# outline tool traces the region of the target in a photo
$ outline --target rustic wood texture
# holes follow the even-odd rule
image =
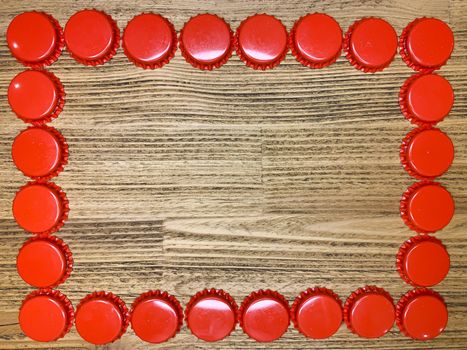
[[[185,62],[179,51],[169,65],[160,70],[146,71],[129,64],[121,49],[110,63],[97,68],[84,67],[71,59],[66,51],[50,69],[63,81],[67,95],[65,110],[52,124],[64,134],[70,144],[70,163],[55,182],[65,188],[71,203],[70,219],[59,235],[71,246],[76,266],[70,279],[60,288],[75,304],[93,290],[109,290],[121,296],[129,305],[139,293],[160,288],[173,293],[185,304],[193,293],[209,286],[228,290],[239,302],[251,291],[264,287],[278,290],[291,300],[309,286],[322,285],[333,289],[344,299],[355,289],[369,283],[386,288],[396,300],[410,288],[399,277],[393,265],[398,246],[413,233],[404,226],[398,214],[399,199],[404,189],[414,181],[401,169],[398,156],[399,142],[412,127],[401,115],[397,102],[399,87],[413,73],[398,56],[388,69],[373,75],[355,70],[343,56],[332,66],[317,71],[301,66],[290,54],[278,68],[265,72],[251,70],[235,56],[221,69],[211,72],[198,71]],[[437,235],[447,246],[453,262],[449,276],[436,289],[445,297],[450,313],[448,328],[438,339],[424,343],[412,341],[400,335],[396,327],[382,339],[369,341],[353,335],[343,326],[334,337],[324,341],[310,341],[291,328],[280,341],[269,344],[254,343],[239,328],[226,340],[212,344],[197,340],[185,326],[176,338],[158,346],[141,342],[130,329],[121,340],[101,348],[110,349],[215,349],[421,349],[467,349],[467,314],[466,235],[467,221],[466,154],[467,2],[463,0],[429,1],[417,0],[365,1],[237,0],[221,1],[205,0],[71,1],[23,1],[3,0],[0,4],[0,155],[2,162],[0,169],[0,349],[29,348],[92,349],[96,347],[82,341],[74,330],[58,342],[46,344],[32,342],[22,335],[17,320],[18,307],[30,289],[16,274],[15,263],[16,252],[29,235],[16,226],[10,210],[15,191],[27,181],[14,167],[9,155],[14,136],[26,127],[9,109],[6,93],[10,80],[24,68],[10,56],[4,34],[11,19],[20,12],[34,9],[49,12],[63,25],[75,11],[92,6],[106,11],[116,19],[121,30],[135,14],[152,11],[167,16],[179,30],[192,15],[209,11],[223,16],[235,30],[243,18],[262,11],[278,16],[290,30],[295,20],[308,12],[323,11],[335,17],[344,30],[358,17],[373,15],[386,18],[400,32],[406,24],[418,16],[435,16],[448,22],[455,34],[456,46],[452,58],[439,72],[453,83],[457,100],[449,117],[439,125],[455,142],[456,158],[451,170],[439,180],[454,194],[457,214],[451,224]]]

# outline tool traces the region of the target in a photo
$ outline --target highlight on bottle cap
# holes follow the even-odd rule
[[[183,320],[183,311],[178,300],[173,296],[165,292],[158,290],[142,293],[133,303],[131,313],[131,326],[137,336],[144,341],[151,343],[159,343],[164,342],[175,336],[180,330]]]
[[[454,36],[452,31],[446,23],[438,19],[424,17],[416,19],[407,25],[402,33],[399,41],[400,53],[402,58],[408,66],[417,71],[428,72],[438,69],[447,62],[451,55],[454,47]]]
[[[181,30],[179,40],[181,52],[186,61],[196,68],[207,70],[211,70],[219,67],[226,63],[232,54],[233,48],[233,34],[230,27],[223,18],[213,14],[201,14],[191,18],[184,26]]]
[[[366,286],[357,290],[350,295],[346,301],[344,307],[344,320],[349,330],[361,337],[368,338],[379,338],[388,332],[393,326],[395,318],[395,310],[393,300],[389,293],[383,289],[375,286]]]
[[[335,62],[340,55],[342,48],[343,35],[341,27],[333,17],[323,13],[313,13],[300,18],[294,25],[290,33],[289,40],[289,44],[292,53],[302,65],[312,68],[323,68]]]
[[[64,45],[63,32],[57,20],[50,15],[43,12],[32,11],[22,13],[13,18],[8,27],[6,35],[7,44],[13,56],[24,65],[35,68],[39,68],[50,65],[58,59],[63,49]]]
[[[55,128],[44,126],[29,127],[16,136],[12,146],[12,159],[17,168],[26,176],[30,177],[35,180],[46,181],[58,175],[64,168],[68,161],[68,146],[63,136]]]
[[[242,22],[236,31],[235,44],[237,54],[244,63],[249,67],[262,70],[275,68],[285,57],[288,50],[288,35],[285,27],[280,20],[271,15],[263,14],[258,14],[249,17]]]
[[[448,273],[450,268],[450,257],[445,247],[440,240],[428,235],[419,235],[409,238],[400,248],[396,258],[396,263],[397,269],[400,275],[406,282],[415,286],[429,287],[437,284],[444,280]]]
[[[76,328],[80,336],[86,341],[96,345],[100,345],[110,343],[120,338],[125,332],[127,328],[129,320],[129,312],[124,302],[117,296],[109,292],[100,291],[90,294],[81,300],[76,309]]]
[[[443,120],[450,112],[454,103],[454,93],[450,83],[444,78],[436,74],[425,74],[421,73],[413,76],[407,79],[401,88],[399,98],[399,102],[402,113],[408,120],[414,124],[421,125],[433,125]]]
[[[68,217],[69,207],[66,195],[60,187],[50,182],[45,183],[37,182],[30,182],[24,186],[17,192],[13,202],[12,208],[14,217],[19,226],[25,230],[37,234],[43,233],[48,234],[58,231],[61,228]]]
[[[442,297],[436,292],[430,289],[424,288],[418,288],[408,292],[401,298],[396,307],[397,321],[397,325],[402,333],[411,338],[421,340],[427,340],[432,339],[440,335],[446,327],[448,322],[448,312],[447,307]]]
[[[291,317],[295,328],[307,337],[315,339],[324,339],[329,337],[336,333],[342,322],[343,318],[342,303],[337,294],[326,288],[310,288],[300,294],[295,300],[291,308]]]
[[[41,342],[49,342],[54,341],[66,335],[72,327],[74,316],[73,306],[65,295],[58,291],[49,289],[41,289],[32,292],[23,300],[19,313],[19,322],[22,332],[28,337],[33,340]]]
[[[144,13],[134,17],[128,23],[123,33],[122,44],[124,52],[128,59],[137,66],[146,69],[153,69],[160,68],[166,64],[174,57],[177,47],[177,37],[173,24],[164,17],[158,14],[150,13]]]
[[[77,12],[70,17],[65,27],[64,34],[67,49],[72,57],[77,61],[83,64],[92,66],[104,64],[114,56],[119,46],[120,38],[120,33],[116,23],[109,15],[104,12],[93,9],[85,9]]]
[[[404,168],[411,176],[424,180],[429,180],[442,175],[448,170],[452,163],[454,158],[454,147],[450,138],[444,133],[438,129],[429,127],[420,127],[408,133],[402,142],[400,150],[400,156],[401,162]]]
[[[356,68],[365,72],[373,73],[382,70],[390,65],[397,51],[397,35],[393,27],[387,22],[380,18],[368,17],[356,21],[351,25],[345,35],[344,42],[344,48],[348,61]]]
[[[58,78],[51,73],[44,70],[26,70],[15,76],[11,82],[8,89],[8,101],[13,112],[23,121],[38,125],[48,122],[57,117],[63,109],[65,98],[65,94],[63,86]]]
[[[422,182],[412,184],[402,196],[400,207],[401,216],[406,225],[413,230],[420,233],[432,233],[442,229],[449,224],[454,214],[454,201],[450,193],[442,186],[438,183],[432,182]]]
[[[73,260],[71,252],[68,246],[60,239],[51,235],[38,235],[27,240],[20,249],[16,262],[17,269],[18,273],[23,280],[30,285],[39,288],[53,288],[65,282],[72,272],[73,266]]]
[[[289,305],[286,299],[282,295],[275,291],[269,290],[259,290],[252,293],[244,299],[239,309],[239,323],[245,333],[251,338],[260,342],[271,342],[278,339],[287,331],[290,321]]]
[[[221,340],[230,335],[235,328],[237,321],[237,314],[238,308],[233,298],[227,293],[222,290],[212,289],[206,289],[194,295],[186,306],[185,311],[185,318],[187,326],[196,337],[205,341],[212,342]]]

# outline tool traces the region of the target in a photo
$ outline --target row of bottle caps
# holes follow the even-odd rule
[[[297,20],[289,33],[280,20],[269,14],[256,14],[242,21],[234,34],[229,25],[223,18],[213,14],[202,14],[192,17],[182,28],[178,37],[172,23],[160,14],[142,13],[129,21],[123,33],[122,46],[129,60],[139,67],[152,69],[162,67],[174,57],[178,45],[187,62],[197,68],[208,70],[219,67],[226,63],[234,51],[247,66],[257,69],[271,69],[284,60],[289,49],[299,62],[311,68],[322,68],[335,62],[343,49],[349,62],[358,69],[367,72],[380,71],[389,65],[395,57],[398,45],[397,33],[388,22],[380,18],[370,17],[359,19],[352,24],[344,35],[338,22],[330,16],[322,13],[308,14]],[[71,56],[80,63],[93,66],[105,63],[115,55],[120,44],[120,31],[115,21],[105,12],[93,9],[85,9],[77,12],[70,17],[63,31],[56,18],[42,12],[25,12],[15,17],[7,29],[7,42],[13,56],[25,65],[37,68],[52,64],[60,55],[65,45]],[[448,60],[452,52],[454,43],[453,33],[447,24],[436,18],[418,18],[407,25],[400,35],[399,46],[402,59],[413,69],[426,72],[438,69]],[[26,28],[35,28],[32,33]]]

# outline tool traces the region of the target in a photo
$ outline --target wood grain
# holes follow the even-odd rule
[[[65,53],[50,69],[63,81],[67,95],[65,110],[52,124],[64,134],[70,146],[70,164],[55,181],[65,189],[71,202],[70,220],[59,234],[70,246],[75,258],[75,271],[61,289],[75,304],[90,291],[107,289],[120,295],[129,305],[138,294],[151,289],[166,289],[185,303],[193,293],[207,287],[225,288],[240,302],[249,292],[263,287],[279,290],[291,301],[305,288],[319,284],[333,289],[344,299],[361,285],[376,284],[387,289],[397,300],[407,289],[394,268],[395,255],[400,244],[412,234],[398,217],[398,202],[403,190],[414,181],[400,167],[398,155],[399,142],[412,127],[401,115],[397,102],[399,86],[413,73],[398,56],[389,68],[375,75],[359,73],[342,57],[327,69],[313,70],[301,66],[290,54],[280,66],[272,71],[258,72],[248,68],[235,56],[221,69],[211,72],[198,71],[186,63],[179,53],[165,68],[148,72],[131,65],[120,49],[111,63],[95,68],[80,66]],[[26,126],[9,111],[6,93],[9,82],[23,68],[10,55],[3,36],[12,16],[26,10],[44,10],[54,15],[63,24],[77,10],[92,6],[110,13],[122,28],[137,13],[153,11],[165,15],[179,30],[192,15],[209,11],[225,17],[234,30],[245,17],[262,11],[278,16],[290,30],[295,20],[308,12],[323,11],[335,17],[344,30],[357,18],[370,15],[384,17],[400,32],[409,21],[422,15],[435,16],[448,22],[455,34],[456,47],[452,57],[439,73],[451,81],[456,93],[456,103],[449,117],[439,126],[453,138],[457,155],[451,170],[440,180],[456,197],[456,216],[450,225],[437,235],[447,246],[453,262],[449,276],[436,288],[448,302],[450,317],[447,330],[434,341],[419,343],[400,336],[396,327],[382,339],[369,341],[352,335],[344,326],[330,340],[310,341],[291,328],[281,340],[270,344],[254,343],[239,330],[222,342],[211,344],[197,340],[184,326],[178,337],[157,347],[141,342],[130,329],[122,339],[101,349],[207,349],[362,349],[467,349],[467,286],[466,263],[467,194],[466,179],[467,164],[466,111],[467,4],[464,0],[438,1],[347,1],[213,0],[107,1],[5,1],[0,2],[0,159],[0,292],[0,349],[37,348],[72,349],[96,349],[82,341],[74,330],[59,342],[44,344],[29,341],[20,331],[17,320],[18,307],[30,288],[16,275],[15,262],[16,252],[29,235],[18,228],[11,215],[11,204],[15,191],[28,180],[16,170],[10,159],[11,140]]]

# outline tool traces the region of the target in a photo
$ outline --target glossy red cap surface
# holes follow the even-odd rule
[[[395,318],[395,310],[392,297],[384,289],[373,286],[367,286],[357,290],[350,295],[344,306],[344,319],[349,329],[354,333],[365,338],[377,338],[382,336],[388,332],[393,326]]]
[[[435,285],[439,283],[445,278],[449,271],[450,265],[450,258],[445,246],[436,238],[426,235],[419,235],[411,238],[405,242],[400,248],[396,258],[396,263],[397,269],[401,277],[408,283],[413,285],[426,287]]]
[[[400,50],[401,56],[408,66],[416,70],[428,72],[439,68],[446,63],[450,57],[454,47],[454,36],[452,31],[446,23],[436,18],[420,18],[413,21],[403,30],[400,40]]]
[[[197,68],[208,70],[219,67],[226,63],[231,56],[233,49],[233,34],[229,26],[224,19],[212,14],[201,14],[191,18],[181,30],[179,39],[181,52],[187,62]]]
[[[235,43],[237,54],[244,63],[248,66],[255,69],[271,69],[278,65],[285,57],[288,50],[288,35],[285,27],[280,20],[271,15],[263,14],[257,14],[246,19],[241,23],[236,32]]]
[[[409,132],[402,142],[400,152],[401,162],[407,172],[414,177],[421,179],[432,179],[445,173],[451,165],[454,158],[454,147],[450,138],[444,133],[438,129],[420,127]]]
[[[37,180],[47,180],[57,175],[62,171],[68,160],[68,147],[66,142],[62,135],[55,129],[47,126],[42,126],[38,127],[31,127],[21,132],[15,139],[12,146],[12,159],[18,169],[25,175]]]
[[[230,335],[235,328],[237,321],[237,305],[232,297],[227,293],[221,290],[211,289],[207,289],[197,293],[191,298],[185,309],[186,323],[191,332],[197,337],[205,341],[212,342],[221,340]]]
[[[6,37],[8,46],[13,56],[22,63],[27,66],[38,68],[51,64],[58,59],[64,46],[63,33],[62,29],[57,21],[51,16],[45,13],[32,11],[22,13],[13,18],[7,30]]]
[[[429,182],[420,182],[414,184],[407,189],[402,198],[400,207],[401,215],[405,223],[413,230],[422,233],[431,233],[442,229],[450,223],[454,213],[454,201],[450,193],[443,187],[437,183]]]
[[[24,243],[19,252],[16,263],[18,273],[25,282],[37,288],[52,288],[64,282],[70,276],[73,266],[73,260],[71,252],[66,244],[60,239],[54,236],[48,235],[39,235],[30,239]]]
[[[345,36],[344,43],[344,49],[346,52],[346,56],[350,63],[356,68],[365,72],[374,72],[382,70],[388,66],[392,62],[397,50],[397,35],[393,27],[383,19],[379,18],[368,17],[354,22],[349,28]]]
[[[56,232],[59,228],[63,226],[64,222],[67,218],[69,209],[68,205],[68,201],[64,192],[56,185],[52,183],[42,183],[30,182],[18,191],[14,199],[12,208],[14,217],[17,222],[23,229],[32,233],[51,233]]]
[[[25,122],[29,122],[35,124],[41,124],[49,121],[58,116],[63,109],[65,93],[63,87],[58,78],[48,71],[26,70],[15,76],[11,82],[8,89],[8,100],[11,108],[16,115]]]
[[[19,312],[19,322],[21,329],[26,336],[36,341],[45,342],[54,341],[64,336],[71,329],[74,316],[73,308],[67,297],[58,291],[47,289],[41,289],[30,293],[24,300]]]
[[[444,78],[435,74],[418,74],[407,79],[400,91],[399,103],[403,114],[410,121],[415,124],[422,125],[433,125],[443,120],[449,113],[454,103],[454,92],[449,82]]]
[[[421,340],[427,340],[435,338],[443,332],[447,325],[448,321],[448,312],[447,307],[443,299],[438,293],[426,288],[421,288],[412,290],[407,293],[401,298],[396,307],[397,313],[397,324],[402,333],[411,338]]]
[[[120,36],[119,30],[114,20],[104,12],[96,10],[82,10],[71,16],[66,24],[64,33],[67,49],[75,60],[86,65],[96,65],[103,64],[111,59],[115,54],[119,46]]]
[[[100,345],[110,343],[120,338],[125,333],[129,320],[129,312],[124,302],[117,296],[109,292],[95,292],[82,299],[76,309],[76,328],[80,336],[86,341],[93,344]]]
[[[239,319],[240,325],[245,333],[251,338],[260,342],[271,342],[278,339],[287,331],[290,321],[289,306],[287,301],[282,295],[277,292],[269,290],[259,290],[252,293],[243,300],[239,310]]]
[[[177,46],[177,39],[175,30],[173,24],[169,22],[166,18],[158,14],[148,13],[143,13],[133,18],[127,25],[123,33],[122,45],[125,53],[129,60],[139,67],[147,69],[153,69],[162,67],[166,64],[174,57]]]
[[[291,315],[295,328],[307,337],[315,339],[324,339],[333,335],[339,328],[343,320],[342,303],[338,296],[331,290],[324,288],[310,288],[300,294],[295,300],[291,308]]]
[[[321,13],[312,13],[301,18],[295,23],[293,28],[290,33],[289,43],[292,53],[300,63],[311,68],[321,68],[329,65],[335,62],[341,53],[343,37],[342,29],[334,18],[328,15]]]
[[[144,293],[137,298],[132,305],[131,318],[131,326],[137,336],[144,341],[152,343],[159,343],[167,341],[178,333],[183,322],[183,311],[177,299],[166,292],[157,290]]]

